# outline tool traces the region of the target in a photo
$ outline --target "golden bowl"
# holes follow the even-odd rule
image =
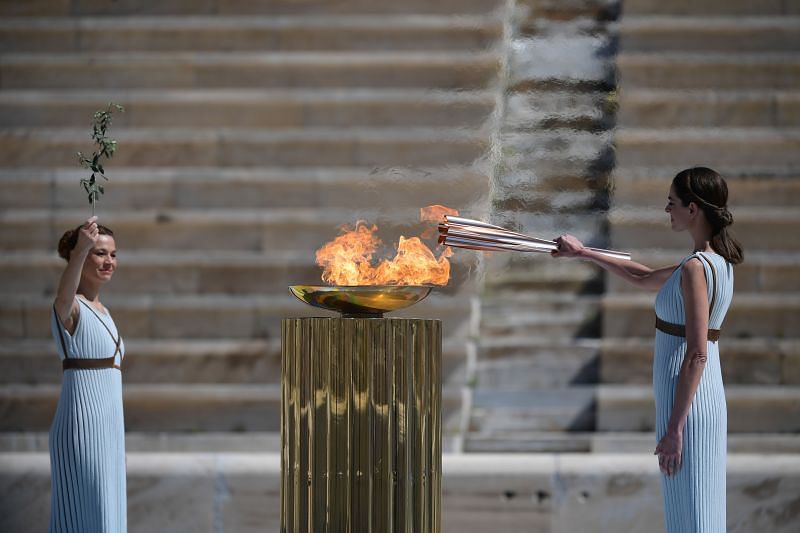
[[[305,303],[316,307],[339,312],[345,317],[381,317],[383,313],[402,309],[408,307],[425,298],[431,292],[432,286],[392,285],[352,286],[332,286],[294,285],[289,287],[292,294]]]

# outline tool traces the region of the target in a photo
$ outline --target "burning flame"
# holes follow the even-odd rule
[[[438,258],[431,249],[423,243],[420,237],[407,238],[400,236],[395,256],[391,259],[381,260],[377,265],[373,265],[373,258],[383,244],[376,234],[378,227],[359,220],[354,226],[344,226],[339,236],[322,246],[316,253],[316,263],[323,268],[322,278],[324,282],[335,285],[355,286],[360,285],[447,285],[450,273],[450,265],[448,258],[452,256],[452,250],[446,246]],[[458,211],[442,206],[429,206],[420,210],[420,217],[422,221],[440,222],[445,214],[458,215]]]

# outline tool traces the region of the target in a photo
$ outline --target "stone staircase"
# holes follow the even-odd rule
[[[286,285],[319,281],[313,251],[336,235],[338,226],[363,218],[378,223],[384,242],[395,243],[398,235],[419,235],[418,208],[437,203],[468,210],[475,204],[484,209],[489,185],[483,161],[490,145],[500,59],[497,43],[502,32],[498,0],[322,1],[78,1],[0,2],[0,294],[0,451],[46,451],[46,433],[58,398],[60,372],[49,332],[49,310],[62,264],[53,251],[60,234],[89,216],[74,152],[88,149],[91,114],[111,101],[124,105],[127,112],[115,115],[110,135],[119,141],[119,151],[106,167],[111,180],[97,210],[101,220],[115,230],[120,251],[120,270],[103,297],[125,336],[127,351],[123,376],[129,451],[279,451],[280,318],[319,315],[290,297]],[[459,428],[460,412],[475,284],[475,257],[455,256],[452,282],[405,314],[444,319],[445,414],[447,437]]]
[[[574,233],[595,244],[604,245],[609,173],[612,167],[613,87],[613,35],[609,30],[617,15],[614,3],[581,0],[573,2],[520,1],[511,23],[510,48],[500,141],[504,157],[494,176],[492,213],[497,223],[547,239],[565,232]],[[498,254],[487,259],[480,315],[480,337],[476,363],[469,377],[471,410],[465,425],[464,451],[474,452],[588,452],[594,448],[595,403],[601,328],[600,317],[603,285],[599,270],[585,263],[557,261],[537,254]]]
[[[628,0],[619,28],[621,50],[617,62],[621,79],[610,234],[613,245],[629,249],[646,264],[664,265],[676,262],[687,253],[689,244],[682,235],[670,233],[663,209],[670,181],[678,170],[693,165],[706,165],[721,171],[728,179],[735,222],[733,229],[745,247],[745,263],[735,269],[736,291],[720,342],[728,405],[731,449],[748,440],[755,451],[775,451],[795,439],[790,451],[797,453],[797,435],[800,430],[800,320],[800,243],[795,229],[800,216],[800,12],[794,2],[700,2]],[[609,278],[603,301],[603,345],[601,351],[597,427],[598,432],[649,432],[653,430],[650,373],[653,295],[635,292],[618,280]]]
[[[800,18],[791,3],[699,2],[630,0],[624,3],[583,1],[562,3],[518,2],[531,8],[517,19],[511,50],[531,52],[530,67],[511,53],[502,137],[507,155],[497,176],[493,199],[494,215],[500,222],[546,238],[567,231],[595,245],[629,250],[646,265],[677,262],[686,251],[685,236],[670,233],[663,214],[663,201],[674,173],[692,164],[707,164],[722,171],[729,180],[737,234],[746,246],[746,263],[737,268],[735,302],[725,322],[724,365],[731,425],[731,452],[800,452],[800,398],[797,331],[800,302],[797,231],[800,200],[800,101]],[[553,262],[547,257],[493,257],[488,261],[481,313],[481,342],[471,382],[471,409],[464,446],[467,451],[547,451],[650,452],[653,444],[651,374],[652,322],[653,295],[641,294],[584,263]],[[603,57],[612,56],[620,82],[609,81]],[[591,51],[591,67],[576,67]],[[558,68],[559,57],[572,68]]]

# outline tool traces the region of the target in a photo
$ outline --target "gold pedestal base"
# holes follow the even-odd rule
[[[282,459],[281,532],[439,532],[441,528],[441,321],[420,319],[299,318],[282,321]]]

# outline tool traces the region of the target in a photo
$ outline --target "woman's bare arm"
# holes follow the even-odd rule
[[[692,402],[707,362],[708,351],[707,347],[709,306],[707,292],[707,286],[704,269],[699,259],[693,259],[686,262],[682,269],[681,286],[684,302],[686,326],[686,353],[679,374],[672,411],[668,426],[668,431],[682,432],[685,421],[689,413]]]
[[[71,252],[69,261],[60,279],[54,303],[55,311],[59,319],[69,333],[74,333],[79,310],[75,297],[79,286],[82,269],[87,256],[98,236],[98,230],[95,217],[91,217],[79,231],[78,241],[75,247]]]
[[[682,268],[681,285],[684,302],[686,325],[686,352],[679,372],[672,409],[666,432],[656,447],[656,452],[660,457],[660,468],[667,475],[674,475],[682,464],[683,432],[685,423],[707,362],[707,339],[709,307],[704,269],[698,260],[688,260]]]
[[[588,249],[577,239],[570,235],[565,235],[555,239],[560,249],[551,253],[555,257],[574,257],[589,260],[611,273],[638,287],[657,291],[666,281],[678,265],[674,265],[655,269],[633,261],[612,257],[593,250]]]

